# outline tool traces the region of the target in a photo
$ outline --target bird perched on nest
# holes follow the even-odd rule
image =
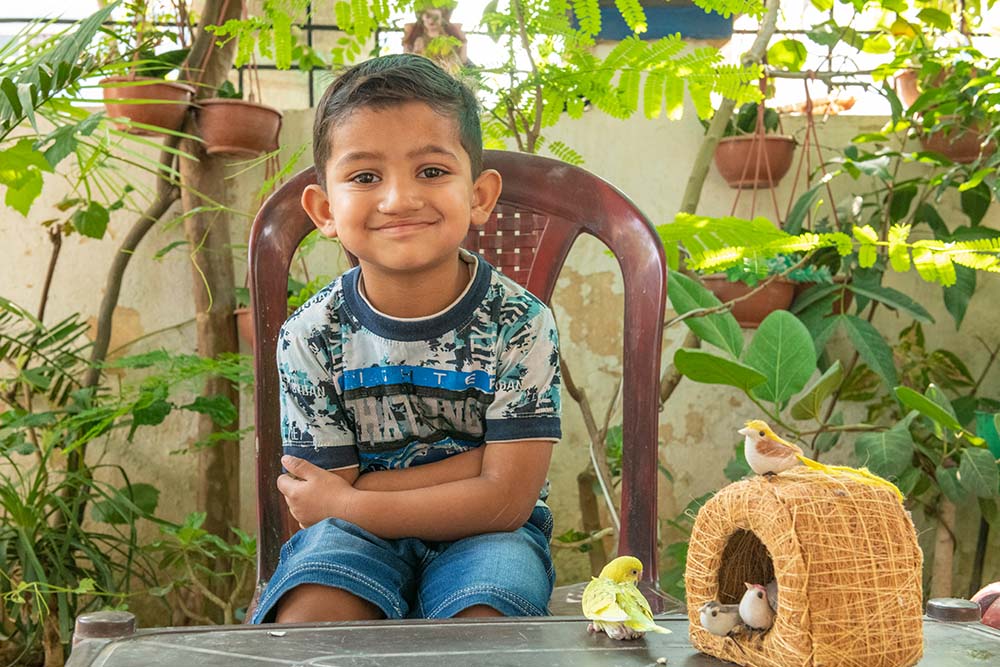
[[[776,435],[767,423],[761,420],[750,420],[738,432],[745,436],[745,457],[752,470],[760,475],[771,475],[783,472],[801,463],[810,468],[832,475],[842,474],[868,485],[886,488],[892,491],[902,503],[904,496],[894,484],[872,473],[865,468],[826,465],[805,457],[803,451],[797,446]]]
[[[774,623],[775,613],[769,602],[766,588],[759,584],[745,583],[747,590],[743,596],[738,607],[741,620],[750,629],[759,631],[768,630]]]
[[[699,610],[700,621],[702,626],[710,633],[717,636],[730,636],[742,622],[738,605],[726,605],[713,600],[702,605]]]
[[[670,631],[655,624],[649,604],[637,587],[636,582],[641,578],[643,565],[639,559],[631,556],[621,556],[608,563],[602,570],[599,576],[592,579],[585,588],[582,599],[583,614],[592,622],[588,626],[588,632],[605,632],[612,640],[635,639],[642,637],[645,632],[669,633]]]

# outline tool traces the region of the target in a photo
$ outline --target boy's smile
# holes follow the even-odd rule
[[[489,169],[472,179],[470,158],[461,143],[456,120],[421,102],[409,102],[387,108],[360,108],[332,129],[330,158],[325,166],[327,191],[311,185],[303,195],[303,206],[324,236],[339,238],[344,247],[358,258],[368,299],[382,312],[401,317],[416,317],[440,311],[455,299],[469,280],[457,252],[471,224],[484,225],[500,193],[500,175]]]

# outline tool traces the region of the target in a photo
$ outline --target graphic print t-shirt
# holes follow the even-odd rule
[[[529,439],[557,440],[561,437],[558,340],[552,312],[537,298],[501,274],[479,256],[463,251],[462,257],[474,270],[466,291],[447,309],[430,317],[415,319],[390,318],[371,307],[359,288],[360,269],[351,269],[313,297],[285,323],[280,333],[277,354],[281,388],[281,420],[284,451],[328,470],[359,465],[361,472],[401,468],[433,462],[490,442]]]

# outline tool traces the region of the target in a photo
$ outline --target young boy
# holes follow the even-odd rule
[[[549,550],[551,515],[541,500],[552,448],[560,436],[559,361],[555,322],[544,304],[475,255],[459,248],[470,226],[485,224],[500,194],[501,176],[482,167],[482,146],[477,106],[471,92],[429,60],[416,55],[394,55],[369,60],[346,71],[329,88],[318,105],[314,129],[314,154],[318,183],[303,192],[302,205],[323,235],[337,239],[360,263],[315,296],[284,324],[278,349],[285,470],[277,483],[301,529],[284,545],[278,567],[258,605],[252,621],[281,623],[382,618],[545,615],[554,580]]]

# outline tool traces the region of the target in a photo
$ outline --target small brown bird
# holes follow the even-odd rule
[[[783,439],[775,434],[768,424],[761,420],[749,420],[739,433],[745,436],[745,457],[752,470],[759,475],[768,475],[782,472],[798,465],[803,452],[798,446]]]
[[[904,497],[900,490],[891,482],[871,472],[865,467],[857,468],[824,464],[806,457],[800,448],[776,435],[766,422],[759,420],[749,420],[739,433],[745,436],[745,457],[752,470],[760,475],[771,475],[785,471],[800,463],[807,467],[833,476],[842,475],[869,486],[885,488],[891,491],[902,504]]]

